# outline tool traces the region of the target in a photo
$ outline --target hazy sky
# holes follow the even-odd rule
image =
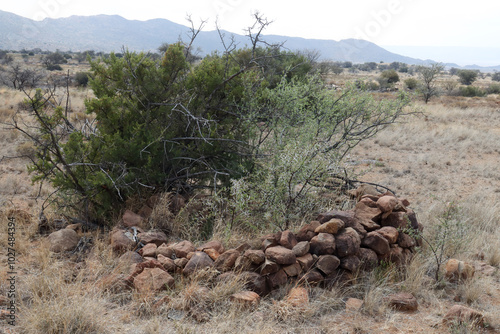
[[[191,13],[193,21],[197,22],[201,19],[208,20],[205,30],[214,30],[216,17],[223,29],[240,34],[253,22],[252,15],[256,10],[273,22],[265,33],[310,38],[339,40],[349,38],[358,38],[368,40],[382,46],[450,46],[493,47],[500,48],[500,1],[486,0],[476,0],[472,2],[440,0],[313,0],[308,1],[254,0],[147,0],[138,1],[116,0],[1,0],[0,10],[9,11],[28,18],[40,20],[46,17],[56,18],[74,15],[116,14],[129,19],[146,20],[156,18],[163,18],[182,24],[187,24],[186,15]]]

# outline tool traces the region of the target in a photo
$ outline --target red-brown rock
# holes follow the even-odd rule
[[[297,276],[302,272],[302,268],[300,264],[297,261],[296,263],[286,266],[285,265],[282,269],[284,270],[288,277],[293,277]]]
[[[262,264],[265,260],[265,255],[263,251],[261,250],[247,250],[246,252],[245,250],[244,256],[250,260],[253,264],[258,265]]]
[[[149,243],[147,244],[139,250],[139,254],[144,257],[156,257],[157,245],[153,243]]]
[[[160,255],[160,254],[168,258],[170,258],[172,259],[174,254],[175,254],[174,250],[170,247],[166,245],[168,244],[163,243],[163,244],[157,247],[156,252],[156,256]]]
[[[377,233],[381,234],[384,238],[386,238],[389,243],[392,244],[396,243],[398,240],[399,233],[397,229],[391,226],[385,226],[377,230]],[[387,197],[389,196],[384,196]]]
[[[371,232],[370,231],[362,241],[362,245],[373,250],[379,255],[384,255],[389,253],[390,252],[390,248],[389,243],[382,235],[374,231]]]
[[[297,257],[297,261],[300,265],[302,269],[302,271],[306,272],[307,271],[311,268],[314,263],[314,259],[312,255],[309,253],[308,253],[301,257]]]
[[[279,243],[282,246],[288,249],[292,249],[297,243],[298,242],[293,232],[289,230],[288,230],[281,232],[281,237]]]
[[[266,259],[264,263],[261,265],[260,270],[260,274],[264,276],[266,275],[273,274],[279,271],[280,269],[280,265],[279,265],[273,261]]]
[[[275,289],[286,284],[288,279],[288,277],[286,273],[283,269],[280,269],[279,271],[273,274],[268,275],[267,278],[267,283],[271,290]]]
[[[409,312],[413,312],[418,310],[418,302],[414,296],[410,293],[399,293],[388,296],[388,306],[396,310]]]
[[[336,256],[332,255],[320,255],[318,259],[316,266],[324,275],[328,275],[332,273],[339,267],[340,263],[340,261]]]
[[[265,254],[267,258],[281,265],[287,265],[295,263],[296,259],[296,257],[292,251],[291,249],[286,248],[282,246],[273,246],[275,247],[270,247],[266,249]]]
[[[309,252],[310,248],[310,242],[308,241],[302,241],[300,242],[299,242],[293,247],[292,252],[296,255],[294,256],[299,257],[303,256]]]
[[[139,215],[129,210],[126,210],[122,217],[122,221],[123,223],[126,227],[130,227],[134,226],[142,228],[144,227],[143,224],[144,218]]]
[[[291,289],[287,295],[285,300],[290,306],[295,307],[307,308],[309,304],[309,295],[307,289],[303,287],[299,286]]]
[[[183,274],[188,275],[190,275],[201,269],[209,268],[213,267],[214,263],[214,261],[204,252],[196,251],[189,261],[188,261],[183,270]]]
[[[256,293],[252,291],[241,291],[230,296],[230,300],[234,303],[236,303],[241,307],[247,308],[252,307],[257,307],[260,301],[260,296]]]
[[[321,273],[318,269],[312,269],[304,274],[300,279],[300,280],[309,284],[313,284],[322,282],[324,279],[323,275]]]
[[[234,266],[237,259],[240,255],[240,252],[234,249],[229,249],[220,255],[215,262],[214,265],[216,269],[223,272],[226,271],[231,270]]]
[[[316,228],[314,232],[317,233],[324,233],[337,234],[340,229],[344,228],[345,224],[342,220],[336,218],[332,218],[332,219],[324,223]]]
[[[174,252],[176,257],[179,258],[187,257],[188,253],[196,251],[194,245],[189,241],[185,240],[180,242],[179,242],[170,246],[170,248],[172,248]]]
[[[361,262],[358,257],[354,255],[351,255],[340,259],[340,267],[354,273],[358,270],[361,264]]]
[[[206,249],[213,249],[217,251],[220,254],[224,253],[225,250],[224,247],[220,241],[212,240],[214,241],[209,241],[197,248],[198,251],[202,251]]]
[[[410,248],[415,246],[416,244],[416,242],[414,238],[407,234],[402,232],[401,231],[398,235],[398,237],[397,241],[398,245],[404,248]]]
[[[391,226],[399,230],[401,229],[405,229],[409,227],[410,227],[407,213],[403,212],[392,212],[384,218],[382,219],[380,224],[383,226]]]
[[[162,255],[163,254],[158,254],[157,259],[163,266],[165,270],[172,273],[176,272],[178,268],[174,261],[170,258],[168,258]]]
[[[76,248],[79,242],[80,238],[75,230],[71,229],[62,229],[52,233],[48,237],[50,244],[50,251],[57,253],[66,251],[70,251]]]
[[[378,257],[376,252],[371,249],[361,247],[357,255],[361,262],[361,268],[365,269],[366,270],[370,270],[376,267],[378,262]]]
[[[460,305],[454,305],[446,314],[443,320],[444,323],[449,325],[456,324],[461,324],[466,323],[473,326],[484,326],[484,319],[483,315],[479,312],[473,309]]]
[[[361,243],[361,239],[359,235],[353,228],[347,227],[340,233],[335,237],[336,253],[339,257],[343,257],[357,254],[360,248]]]
[[[394,210],[398,203],[398,201],[395,197],[391,196],[387,195],[389,196],[383,196],[378,199],[376,203],[377,207],[384,213],[388,212],[392,212]]]
[[[466,280],[471,278],[475,275],[475,270],[473,266],[466,262],[455,259],[451,259],[447,261],[445,268],[445,278],[451,282],[455,282],[459,280]]]
[[[311,239],[310,246],[310,252],[317,255],[322,255],[333,254],[335,250],[335,239],[333,235],[328,233],[321,233]]]
[[[248,271],[241,273],[241,276],[244,280],[245,284],[245,288],[255,292],[261,296],[267,294],[269,291],[267,284],[267,282],[266,277],[262,276],[255,272],[251,272]]]
[[[145,268],[141,273],[134,278],[134,285],[139,292],[142,293],[155,292],[167,289],[168,288],[172,288],[175,284],[174,278],[165,271],[158,268]]]
[[[160,246],[164,243],[167,243],[168,241],[167,237],[165,233],[161,231],[149,231],[147,232],[139,233],[137,236],[140,241],[144,244],[150,243],[154,243],[158,246]]]

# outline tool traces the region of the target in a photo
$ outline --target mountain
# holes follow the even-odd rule
[[[36,21],[0,10],[0,49],[9,50],[18,50],[39,48],[43,50],[80,51],[91,50],[109,52],[113,51],[119,52],[124,48],[134,51],[155,51],[162,43],[173,43],[180,39],[189,40],[189,28],[165,19],[156,19],[145,21],[129,20],[116,15],[78,16],[55,19],[47,18],[41,21]],[[269,43],[278,43],[285,42],[283,47],[293,50],[318,50],[322,60],[349,61],[356,63],[373,62],[401,62],[409,64],[423,64],[431,62],[404,56],[391,52],[370,42],[356,39],[349,39],[338,41],[330,40],[310,39],[272,35],[266,35],[262,38]],[[218,31],[201,31],[195,41],[194,46],[201,50],[200,55],[208,54],[216,50],[224,50]],[[240,48],[249,43],[249,39],[245,36],[231,33],[226,31],[221,31],[227,40],[231,35]]]

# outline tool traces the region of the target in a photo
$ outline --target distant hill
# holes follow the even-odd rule
[[[123,47],[135,51],[156,51],[161,44],[175,42],[180,39],[187,40],[189,31],[188,27],[163,19],[155,19],[146,21],[128,20],[118,15],[73,16],[66,18],[52,19],[48,18],[41,21],[35,21],[4,11],[0,11],[0,49],[17,50],[39,48],[43,50],[80,51],[91,50],[109,52],[113,51],[120,52]],[[285,42],[284,46],[291,50],[319,50],[322,60],[349,61],[356,63],[373,62],[401,62],[409,64],[423,64],[432,62],[404,56],[391,52],[370,42],[356,39],[348,39],[339,41],[329,40],[309,39],[272,35],[265,35],[264,40],[271,43]],[[223,48],[217,31],[201,31],[193,45],[200,48],[202,56]],[[241,47],[250,42],[247,37],[222,30],[227,38],[234,35],[234,40]]]

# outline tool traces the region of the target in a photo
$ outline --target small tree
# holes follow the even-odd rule
[[[438,96],[438,90],[435,84],[436,79],[443,70],[444,66],[439,63],[435,63],[430,66],[419,66],[417,69],[422,82],[422,84],[419,90],[426,104],[434,96]]]
[[[492,75],[492,80],[495,81],[500,81],[500,72],[494,72]]]
[[[457,74],[458,74],[460,82],[465,85],[470,85],[477,79],[478,75],[478,71],[474,70],[459,70]]]
[[[46,69],[51,71],[56,70],[60,70],[62,69],[60,65],[60,64],[64,64],[67,63],[67,59],[64,56],[64,55],[58,52],[53,52],[55,53],[50,53],[42,58],[42,62]]]
[[[409,78],[404,81],[405,85],[406,86],[408,90],[414,90],[418,85],[418,80],[412,77],[410,78]]]
[[[397,70],[391,69],[387,70],[386,70],[381,73],[381,78],[382,78],[386,80],[388,84],[392,84],[398,82],[399,80],[399,76],[396,71]]]

